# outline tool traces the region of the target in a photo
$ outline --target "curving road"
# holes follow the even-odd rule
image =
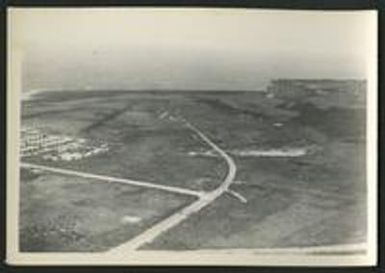
[[[108,253],[112,254],[117,253],[122,253],[136,250],[137,249],[145,244],[153,241],[157,237],[168,230],[177,225],[192,214],[197,212],[211,203],[220,196],[227,191],[229,187],[234,181],[237,169],[234,160],[223,150],[213,142],[203,133],[197,128],[190,123],[184,120],[182,120],[186,126],[193,131],[206,143],[220,155],[225,161],[228,167],[228,171],[226,176],[220,186],[213,190],[200,196],[198,200],[154,225],[129,241],[115,248],[111,249]]]

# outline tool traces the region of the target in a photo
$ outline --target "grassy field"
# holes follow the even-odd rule
[[[213,158],[192,158],[187,156],[188,152],[208,148],[204,143],[180,122],[166,119],[160,119],[159,116],[166,111],[176,116],[181,115],[176,111],[172,111],[170,104],[174,101],[182,107],[186,104],[190,104],[190,99],[174,94],[149,96],[149,94],[112,92],[108,99],[102,94],[98,97],[83,98],[79,101],[75,98],[62,101],[58,110],[53,107],[61,98],[60,93],[47,93],[43,101],[37,100],[32,103],[36,105],[35,113],[30,104],[23,115],[23,124],[41,124],[50,132],[103,141],[110,145],[109,153],[79,161],[58,163],[47,161],[43,161],[41,157],[33,157],[25,159],[31,162],[118,177],[128,178],[201,190],[214,188],[225,174],[225,164],[220,160]],[[203,179],[208,182],[204,184],[200,183]],[[87,92],[81,93],[86,96]]]
[[[146,228],[194,200],[193,198],[186,196],[114,183],[108,183],[70,176],[55,175],[48,173],[36,174],[27,169],[21,169],[20,246],[21,251],[35,252],[53,251],[57,252],[104,251],[125,242]]]
[[[296,192],[290,189],[275,187],[266,187],[249,186],[245,187],[233,187],[249,201],[245,204],[240,202],[228,193],[198,214],[192,216],[187,220],[156,239],[153,243],[143,246],[142,249],[163,249],[184,250],[236,248],[274,248],[308,246],[316,246],[364,242],[366,229],[362,225],[365,215],[365,206],[357,201],[339,199],[328,196],[320,196],[303,192]]]
[[[302,157],[251,157],[233,156],[237,166],[237,182],[230,188],[246,198],[248,203],[242,203],[235,197],[227,193],[209,206],[159,237],[151,244],[142,249],[179,249],[307,246],[362,242],[366,239],[365,122],[365,83],[353,81],[293,81],[276,82],[265,92],[235,91],[136,91],[87,91],[49,92],[38,95],[34,100],[24,102],[22,106],[22,123],[27,125],[34,123],[44,125],[47,131],[108,142],[111,148],[107,154],[71,162],[48,162],[38,156],[23,159],[24,161],[112,176],[140,180],[198,190],[210,190],[219,185],[226,174],[227,167],[220,157],[189,156],[189,152],[204,152],[211,149],[179,121],[182,117],[196,126],[224,150],[244,150],[302,148],[309,152]],[[80,193],[92,198],[93,190]],[[35,192],[44,191],[46,186],[44,182]],[[120,206],[106,202],[102,206]],[[25,195],[26,202],[30,202],[31,197]],[[52,183],[58,188],[62,183]]]
[[[343,97],[336,88],[328,93],[318,94],[314,92],[294,93],[276,93],[273,98],[256,93],[254,101],[251,97],[254,93],[243,96],[223,96],[215,99],[208,96],[200,101],[216,110],[220,126],[206,126],[205,130],[209,131],[227,148],[249,149],[289,147],[310,147],[311,153],[297,158],[235,158],[238,167],[236,179],[241,182],[231,188],[247,199],[245,204],[228,194],[204,210],[168,232],[151,244],[144,246],[143,249],[191,249],[214,248],[259,248],[327,245],[364,242],[366,237],[365,128],[364,90],[358,99],[346,89]],[[218,128],[226,128],[231,136],[217,132]],[[232,119],[218,117],[225,113],[233,113]],[[281,127],[274,127],[275,123],[281,123]]]

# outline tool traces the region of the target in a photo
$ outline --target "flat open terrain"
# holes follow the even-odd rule
[[[210,191],[220,186],[229,170],[223,158],[212,152],[212,148],[184,124],[183,119],[194,125],[212,141],[232,157],[236,166],[236,176],[228,191],[204,208],[168,230],[140,249],[165,249],[258,248],[312,246],[359,243],[366,241],[365,118],[365,85],[361,81],[291,80],[274,82],[266,92],[242,91],[65,91],[46,92],[36,95],[33,100],[22,102],[22,125],[41,125],[47,132],[109,143],[109,152],[80,160],[52,162],[39,156],[24,157],[22,161],[41,165],[183,188],[198,191]],[[136,224],[106,226],[96,219],[92,227],[101,231],[83,231],[84,240],[77,243],[63,243],[56,239],[55,244],[44,247],[38,244],[42,236],[34,237],[25,229],[21,228],[21,237],[26,250],[57,251],[99,251],[109,249],[143,231],[173,210],[192,201],[193,197],[123,185],[116,185],[99,182],[88,183],[83,179],[47,174],[33,180],[22,180],[21,217],[27,227],[38,222],[46,226],[55,216],[67,223],[67,218],[55,215],[81,214],[68,220],[85,227],[81,213],[86,205],[78,200],[89,198],[98,204],[90,206],[96,215],[104,212],[108,223],[117,223],[125,214],[143,217],[154,210],[143,226]],[[294,156],[284,155],[262,156],[257,153],[274,150],[285,151],[296,149],[304,152]],[[40,197],[46,191],[58,194],[61,198]],[[105,231],[119,238],[100,236]],[[94,214],[89,214],[89,222]]]
[[[190,99],[176,93],[162,95],[155,93],[99,92],[79,92],[82,96],[78,99],[78,92],[56,92],[46,94],[35,101],[27,102],[23,114],[23,124],[42,124],[47,131],[106,142],[110,145],[109,153],[80,161],[62,162],[43,161],[41,157],[27,158],[28,162],[32,162],[106,175],[184,187],[198,190],[211,189],[217,185],[226,172],[225,165],[220,159],[212,158],[202,158],[198,159],[187,156],[187,152],[208,148],[205,144],[180,122],[159,118],[162,114],[167,112],[178,117],[179,111],[173,111],[173,105],[181,107],[192,105],[196,108],[200,106]]]
[[[125,242],[153,224],[194,200],[194,198],[187,196],[115,183],[109,183],[70,176],[56,175],[48,173],[34,173],[29,170],[23,169],[21,183],[20,245],[21,251],[55,251],[60,252],[69,251],[73,252],[82,251],[104,251]]]
[[[366,213],[365,203],[354,200],[340,199],[338,197],[301,192],[284,187],[247,185],[240,187],[232,187],[249,201],[245,205],[230,195],[225,195],[198,214],[193,215],[187,220],[169,231],[149,245],[145,245],[142,249],[170,249],[179,250],[188,249],[192,250],[201,249],[248,248],[272,248],[314,246],[360,243],[365,240],[366,232],[363,223]]]

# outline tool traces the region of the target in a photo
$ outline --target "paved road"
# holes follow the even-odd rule
[[[213,149],[226,161],[228,168],[227,174],[221,185],[212,191],[209,192],[202,195],[198,200],[177,212],[159,222],[128,242],[110,250],[108,254],[123,253],[136,250],[145,244],[153,241],[154,239],[173,227],[177,225],[191,215],[197,212],[211,203],[228,190],[229,186],[233,183],[236,173],[236,166],[233,159],[223,150],[219,147],[197,128],[185,120],[182,120],[186,126],[196,133],[199,137]]]
[[[147,182],[137,181],[121,178],[119,178],[82,172],[66,169],[46,166],[42,165],[35,164],[22,162],[20,167],[37,169],[65,175],[77,176],[79,177],[88,178],[100,181],[107,182],[112,182],[125,184],[155,189],[176,193],[180,194],[191,195],[195,196],[200,197],[204,194],[203,192],[190,190],[183,188],[176,187],[163,185]]]

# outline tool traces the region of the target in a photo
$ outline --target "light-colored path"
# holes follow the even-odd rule
[[[247,203],[248,201],[244,196],[237,192],[233,190],[228,190],[228,193],[232,195],[236,198],[243,203]]]
[[[197,128],[185,120],[182,120],[186,126],[196,133],[199,137],[220,155],[226,162],[228,166],[228,171],[226,176],[221,185],[214,190],[202,195],[198,200],[154,225],[129,241],[109,251],[109,254],[130,252],[135,250],[147,243],[152,242],[157,237],[177,225],[192,214],[197,212],[211,203],[220,196],[227,191],[229,187],[234,180],[236,172],[236,166],[232,158],[223,150],[219,147]]]
[[[190,190],[182,188],[170,186],[163,185],[147,182],[137,181],[126,179],[88,173],[65,169],[29,163],[22,162],[20,167],[27,168],[32,168],[59,174],[75,176],[92,179],[100,181],[108,182],[112,182],[125,184],[155,189],[176,193],[180,194],[191,195],[199,197],[203,196],[203,192]]]

